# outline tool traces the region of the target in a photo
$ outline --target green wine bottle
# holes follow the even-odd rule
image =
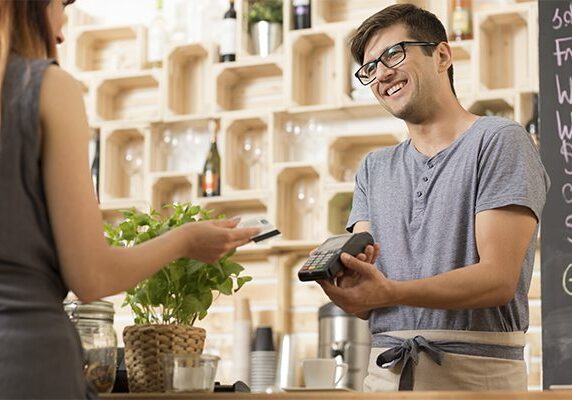
[[[201,180],[202,193],[204,197],[220,196],[221,193],[220,188],[220,178],[221,164],[220,157],[217,146],[218,122],[214,119],[211,119],[208,124],[208,128],[211,135],[211,146],[204,165]]]

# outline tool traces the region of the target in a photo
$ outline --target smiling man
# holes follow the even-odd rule
[[[358,171],[352,210],[346,229],[353,232],[370,231],[377,242],[355,258],[345,254],[341,257],[347,269],[334,280],[319,282],[327,295],[344,310],[369,320],[373,341],[369,369],[363,388],[370,391],[406,390],[527,390],[527,373],[523,359],[524,333],[528,327],[528,291],[532,274],[537,230],[549,183],[537,150],[527,132],[515,122],[497,117],[479,117],[462,108],[455,95],[451,51],[443,24],[432,14],[407,3],[388,7],[372,16],[359,27],[351,43],[352,54],[361,66],[355,74],[362,84],[369,85],[381,105],[393,115],[405,121],[411,138],[397,145],[368,154]]]

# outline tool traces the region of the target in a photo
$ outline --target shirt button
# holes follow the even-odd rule
[[[422,178],[424,182],[427,182],[428,181],[428,177],[424,177]]]
[[[428,163],[428,167],[429,169],[433,168],[434,165],[432,163]]]
[[[421,191],[417,191],[416,193],[417,197],[421,197],[422,196],[422,192]]]

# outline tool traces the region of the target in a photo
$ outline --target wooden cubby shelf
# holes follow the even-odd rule
[[[167,204],[174,203],[182,203],[191,202],[196,196],[198,184],[198,176],[194,174],[188,175],[189,174],[169,175],[158,173],[160,174],[151,174],[152,200],[152,207],[163,215],[170,215],[171,209],[163,207]]]
[[[447,26],[447,13],[448,1],[442,0],[399,0],[395,1],[389,0],[312,0],[312,22],[314,26],[350,21],[358,24],[375,13],[390,5],[397,3],[412,3],[422,8],[431,10],[441,18],[445,26]]]
[[[102,130],[100,170],[101,177],[100,190],[100,198],[102,202],[119,199],[141,200],[147,198],[146,191],[146,178],[145,173],[148,169],[148,161],[149,157],[147,144],[149,139],[148,128],[143,126],[135,127],[106,128]]]
[[[303,31],[293,31],[291,38],[291,69],[289,76],[297,76],[290,86],[291,90],[291,101],[293,105],[304,106],[324,104],[334,104],[337,97],[336,72],[335,36],[327,32]]]
[[[150,143],[152,147],[150,162],[151,172],[164,172],[177,174],[182,172],[189,173],[201,173],[206,156],[210,146],[210,135],[208,131],[208,119],[198,118],[188,118],[175,121],[165,121],[151,124],[151,138]]]
[[[260,217],[269,218],[268,211],[269,195],[268,191],[259,191],[255,192],[251,192],[234,195],[198,199],[199,203],[206,209],[212,210],[214,216],[223,214],[227,218],[232,218],[240,215],[243,220],[256,217]]]
[[[472,105],[469,107],[469,111],[475,114],[480,115],[494,115],[512,119],[514,116],[514,97],[503,97],[505,98],[500,98],[482,99],[474,101]]]
[[[167,93],[165,115],[188,115],[207,114],[211,108],[209,102],[211,92],[210,88],[211,72],[211,66],[213,62],[213,55],[211,46],[206,46],[196,43],[183,45],[172,48],[167,57],[166,71]]]
[[[269,170],[270,164],[268,123],[267,118],[256,117],[248,118],[249,117],[228,121],[225,127],[225,153],[223,173],[223,190],[255,190],[267,187],[270,181]]]
[[[260,62],[257,58],[256,62],[228,63],[230,66],[222,64],[216,65],[216,105],[218,111],[237,111],[251,109],[265,110],[274,107],[282,107],[284,103],[283,69],[280,62],[275,58],[268,57]]]
[[[317,240],[321,237],[320,220],[321,189],[319,172],[315,167],[308,165],[300,165],[295,167],[291,166],[284,168],[277,172],[276,182],[277,186],[277,211],[276,222],[282,231],[284,240]]]
[[[376,12],[391,4],[391,0],[314,0],[312,3],[312,23],[316,26],[338,22],[355,21],[359,22],[370,16]]]
[[[537,52],[537,48],[533,50],[530,44],[535,42],[531,27],[532,11],[529,4],[520,4],[501,11],[485,11],[475,13],[476,47],[479,51],[478,73],[479,91],[514,88],[514,89],[531,90],[532,75],[537,73],[537,69],[532,65],[531,52]]]
[[[329,236],[343,234],[347,233],[345,227],[348,220],[352,205],[353,194],[353,190],[342,192],[337,192],[329,193],[328,197],[327,216],[327,228]]]
[[[120,76],[110,78],[102,79],[95,89],[97,98],[96,107],[96,111],[99,121],[123,121],[127,120],[140,121],[148,121],[157,119],[161,117],[160,108],[161,100],[160,80],[153,72],[144,72],[135,74],[123,74]]]
[[[76,32],[74,66],[78,72],[96,72],[103,71],[112,72],[134,70],[141,68],[142,64],[142,42],[143,28],[140,26],[117,26],[115,27],[89,28],[83,28]]]

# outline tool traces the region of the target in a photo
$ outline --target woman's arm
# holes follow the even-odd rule
[[[219,258],[232,249],[248,242],[250,237],[258,233],[258,228],[232,229],[238,221],[211,221],[187,224],[152,240],[131,248],[113,248],[108,245],[103,234],[101,213],[97,203],[89,171],[88,151],[89,131],[81,90],[77,81],[58,67],[52,65],[46,71],[41,91],[40,104],[40,115],[42,130],[42,171],[49,215],[59,257],[61,270],[66,284],[81,300],[90,301],[131,288],[139,281],[151,275],[172,260],[183,256],[211,262]]]

